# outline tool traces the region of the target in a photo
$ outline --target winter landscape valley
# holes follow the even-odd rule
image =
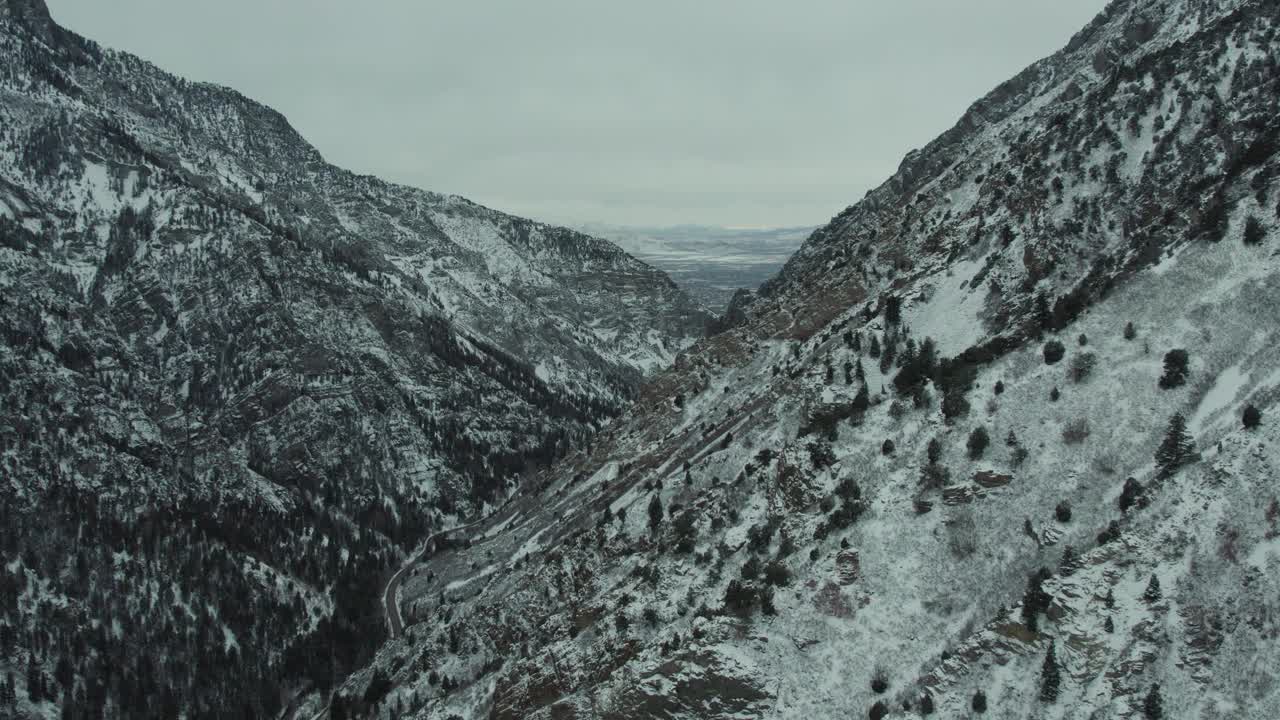
[[[57,0],[0,0],[0,719],[175,718],[502,720],[822,718],[1280,718],[1280,2],[1276,0],[1116,0],[982,97],[828,217],[777,216],[776,228],[586,220],[557,225],[338,166],[278,111],[225,86],[186,79],[63,26]],[[518,73],[548,47],[531,29],[507,72]],[[726,129],[697,158],[714,169],[735,132]],[[822,125],[809,117],[776,145],[791,150]],[[590,171],[630,155],[600,153]]]

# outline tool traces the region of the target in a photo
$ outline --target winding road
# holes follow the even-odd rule
[[[489,520],[490,516],[467,524],[439,531],[428,537],[419,551],[415,552],[388,581],[384,589],[383,596],[384,612],[392,640],[398,639],[403,633],[403,623],[398,600],[398,591],[407,572],[416,565],[426,560],[435,547],[436,541],[444,536],[470,528]],[[330,703],[326,704],[311,720],[321,720],[330,711]]]
[[[486,517],[468,524],[442,530],[428,537],[423,544],[422,549],[413,555],[390,579],[384,589],[383,597],[384,609],[392,640],[399,638],[403,632],[403,623],[398,598],[398,591],[407,572],[414,566],[424,561],[435,546],[436,541],[441,537],[473,527],[490,519]]]

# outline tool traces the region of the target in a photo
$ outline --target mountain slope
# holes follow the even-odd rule
[[[394,710],[410,717],[572,718],[903,717],[916,715],[1009,717],[1139,717],[1155,702],[1177,716],[1274,717],[1280,712],[1275,614],[1280,578],[1275,468],[1280,367],[1276,305],[1280,283],[1275,97],[1280,96],[1280,4],[1262,0],[1117,0],[1070,44],[979,101],[953,131],[908,158],[893,179],[816,232],[733,328],[690,349],[590,450],[567,458],[491,519],[429,553],[400,589],[407,631],[338,691],[338,708]],[[1246,405],[1261,411],[1261,426],[1242,425]]]
[[[330,166],[279,114],[226,88],[187,82],[124,53],[106,50],[57,26],[40,0],[1,0],[0,19],[0,397],[1,634],[18,709],[129,718],[152,706],[161,716],[276,716],[298,691],[327,686],[365,659],[384,631],[377,590],[407,550],[431,532],[499,502],[526,476],[583,443],[627,406],[642,381],[702,334],[707,317],[666,276],[600,239],[488,210],[466,200],[393,185]]]

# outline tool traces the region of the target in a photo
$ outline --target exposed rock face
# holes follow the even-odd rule
[[[1137,717],[1154,684],[1180,715],[1280,716],[1275,598],[1280,596],[1280,547],[1275,543],[1277,423],[1245,431],[1239,412],[1246,401],[1275,414],[1280,362],[1277,120],[1280,44],[1277,3],[1263,0],[1120,0],[1069,44],[978,102],[953,130],[907,158],[894,178],[820,229],[732,328],[699,343],[588,451],[569,458],[476,532],[474,546],[432,558],[404,594],[425,604],[417,621],[427,641],[389,644],[375,665],[395,686],[382,708],[402,700],[418,717],[587,716],[635,694],[677,696],[672,683],[634,689],[668,661],[696,676],[716,657],[719,674],[767,696],[764,717],[865,717],[876,701],[909,718],[927,693],[939,717],[966,717],[979,690],[990,702],[986,717]],[[1153,460],[1175,412],[1184,414],[1199,458],[1171,473],[1158,472]],[[514,693],[544,656],[570,668],[609,667],[609,679],[567,673],[534,704]],[[421,679],[397,667],[428,667],[466,680],[463,692],[424,699]],[[1161,357],[1172,349],[1188,349],[1193,370],[1186,386],[1160,389]],[[1040,671],[1051,640],[1062,672],[1059,698],[1048,708],[1040,699]],[[705,709],[645,703],[622,706],[641,716],[698,718]],[[1064,346],[1064,362],[1046,366],[1037,338],[1048,335]],[[358,699],[368,685],[360,674],[340,694]],[[1092,354],[1092,374],[1072,373],[1084,354]],[[455,630],[466,638],[454,649],[438,637]],[[992,442],[969,442],[981,426]]]
[[[5,563],[19,550],[41,550],[0,572],[1,623],[25,639],[30,628],[50,633],[56,647],[116,622],[125,638],[66,653],[93,707],[118,707],[126,695],[177,697],[197,716],[209,716],[230,697],[249,699],[234,714],[274,715],[293,692],[340,677],[368,653],[382,631],[376,603],[381,573],[434,528],[502,501],[522,479],[583,443],[622,410],[648,378],[701,336],[708,318],[666,276],[602,240],[484,208],[464,199],[395,185],[330,166],[278,113],[225,88],[189,82],[57,27],[39,0],[0,0],[0,464]],[[145,647],[173,669],[131,671],[122,684],[109,672]],[[61,654],[34,657],[33,672],[53,673]],[[24,681],[17,693],[35,708],[41,693]],[[97,576],[137,590],[117,596]],[[201,623],[171,616],[177,606]]]

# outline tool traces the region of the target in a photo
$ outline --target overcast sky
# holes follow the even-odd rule
[[[461,194],[498,209],[545,220],[649,225],[688,223],[763,226],[820,224],[890,176],[904,154],[949,128],[972,102],[1028,64],[1059,49],[1106,4],[1102,0],[387,0],[47,0],[55,20],[110,47],[130,51],[188,78],[226,84],[279,110],[334,164],[432,190]]]

